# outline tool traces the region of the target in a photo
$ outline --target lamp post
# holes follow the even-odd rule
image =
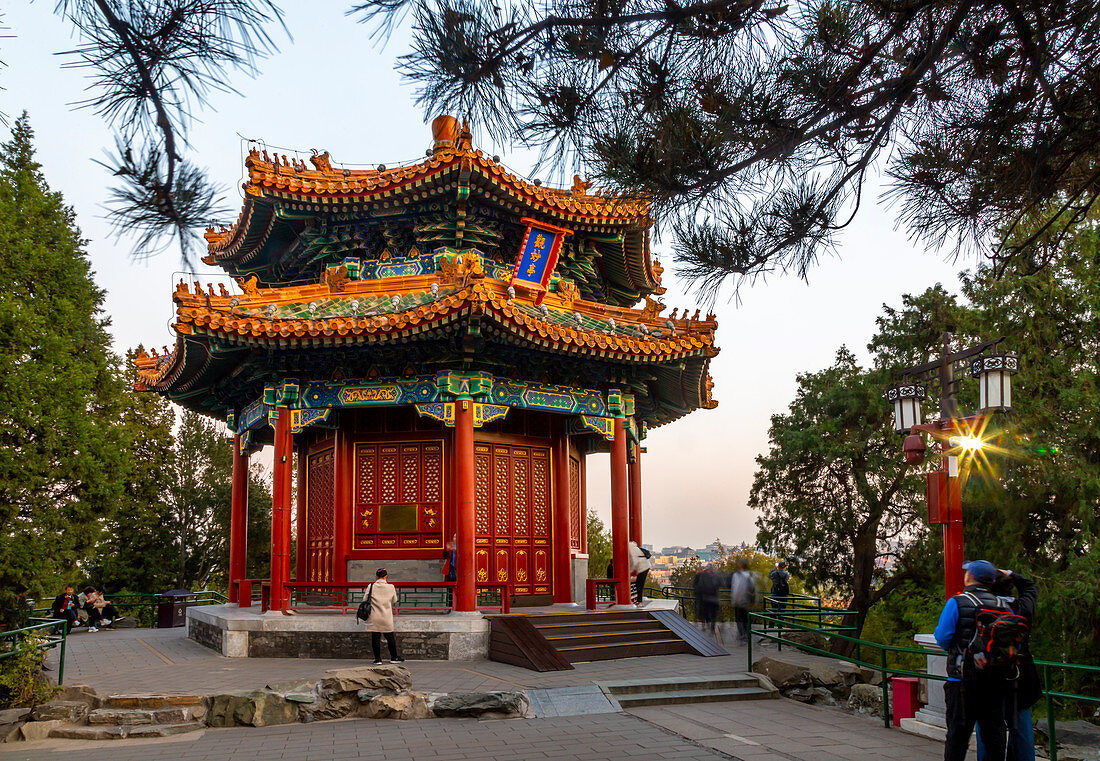
[[[952,332],[944,332],[942,339],[942,351],[938,359],[900,371],[899,381],[887,389],[885,396],[894,405],[896,434],[905,435],[903,450],[906,461],[914,466],[923,462],[926,449],[922,433],[930,434],[941,450],[941,469],[926,474],[926,495],[929,524],[943,525],[945,591],[948,598],[963,591],[963,525],[961,499],[960,456],[972,455],[983,446],[981,432],[988,416],[995,412],[1009,412],[1012,404],[1011,377],[1018,370],[1019,362],[1017,355],[995,351],[1003,337],[957,351],[951,352]],[[958,383],[955,369],[966,369],[968,361],[970,373],[980,384],[980,413],[960,418],[956,398]],[[924,425],[920,404],[927,397],[929,385],[939,392],[939,419]]]

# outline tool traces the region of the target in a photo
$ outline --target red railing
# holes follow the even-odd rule
[[[243,608],[252,606],[252,592],[254,585],[259,585],[261,590],[261,606],[263,610],[267,609],[264,599],[265,584],[268,596],[270,592],[270,581],[261,579],[238,579],[230,582],[230,587],[236,589],[237,593],[238,605]]]
[[[285,584],[292,597],[291,608],[300,610],[317,609],[340,610],[343,614],[358,606],[371,582],[355,582],[341,584],[297,581]],[[398,589],[399,601],[395,609],[399,612],[405,610],[428,611],[435,610],[448,612],[453,610],[453,595],[456,582],[389,582]],[[502,613],[510,613],[510,597],[507,584],[482,584],[477,586],[478,609],[498,610]],[[361,593],[353,598],[350,594],[353,590]]]
[[[611,579],[591,579],[586,579],[586,609],[595,610],[598,604],[615,605],[619,599],[630,599],[628,594],[624,595],[622,585],[626,583],[625,591],[629,594],[629,584],[621,580]]]

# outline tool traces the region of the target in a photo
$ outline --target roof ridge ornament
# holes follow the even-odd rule
[[[433,145],[432,152],[437,154],[445,150],[453,150],[458,148],[461,131],[457,118],[449,115],[441,115],[433,120],[431,126],[433,137]]]

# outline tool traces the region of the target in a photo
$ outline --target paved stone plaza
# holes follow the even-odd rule
[[[179,761],[211,761],[243,757],[256,761],[283,759],[418,759],[528,759],[542,761],[598,761],[602,759],[739,759],[743,761],[815,761],[891,759],[929,761],[943,757],[940,744],[883,727],[881,721],[783,699],[763,701],[646,707],[619,713],[601,703],[592,684],[598,680],[723,675],[746,669],[744,649],[728,657],[666,656],[578,664],[575,671],[539,673],[495,662],[408,662],[415,689],[426,691],[530,690],[537,718],[500,721],[437,719],[419,721],[347,720],[257,728],[211,729],[167,739],[100,742],[58,740],[0,745],[0,759],[61,760],[90,753],[122,761],[170,757]],[[326,669],[363,664],[361,660],[227,659],[185,638],[183,629],[82,633],[71,637],[65,682],[89,684],[102,694],[117,692],[208,692],[262,687],[270,682],[319,677]]]

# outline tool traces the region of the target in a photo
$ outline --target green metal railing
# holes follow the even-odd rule
[[[47,650],[60,646],[57,684],[63,684],[67,633],[68,628],[67,621],[59,619],[43,620],[31,619],[38,622],[23,628],[0,632],[0,643],[7,641],[11,643],[0,652],[0,660],[18,656],[20,652],[19,647],[20,643],[27,638],[37,633],[50,633],[46,640],[35,647],[40,650]],[[60,629],[60,635],[52,631]]]
[[[165,597],[161,594],[139,593],[121,593],[107,596],[108,600],[121,612],[140,618],[140,612],[148,610],[150,616],[151,626],[155,626],[157,619],[157,605]],[[187,595],[186,600],[188,605],[205,605],[226,603],[228,599],[224,594],[215,590],[201,590]],[[33,608],[33,615],[47,619],[52,612],[50,607]]]
[[[851,663],[878,672],[882,679],[883,718],[886,728],[891,727],[892,713],[888,691],[890,678],[899,676],[941,681],[946,681],[946,676],[917,671],[890,664],[890,656],[917,655],[925,658],[936,653],[921,648],[884,645],[847,635],[843,631],[852,631],[856,627],[840,626],[813,627],[802,622],[807,616],[821,621],[831,617],[851,615],[853,611],[822,606],[820,599],[800,596],[788,607],[778,607],[781,598],[764,597],[765,603],[772,605],[763,612],[749,611],[748,664],[752,666],[753,635],[777,642],[780,648],[785,644],[804,651]],[[1061,672],[1064,685],[1066,673],[1079,673],[1100,676],[1100,667],[1047,661],[1035,661],[1042,675],[1048,726],[1048,750],[1051,761],[1057,761],[1056,699],[1100,704],[1100,696],[1078,694],[1062,689],[1055,689],[1053,680],[1056,672]],[[852,643],[855,655],[836,653],[808,643],[791,639],[790,634],[805,632],[819,636],[823,644],[835,640]],[[862,657],[867,650],[876,653],[876,657],[868,658]],[[753,623],[763,623],[758,629]]]

